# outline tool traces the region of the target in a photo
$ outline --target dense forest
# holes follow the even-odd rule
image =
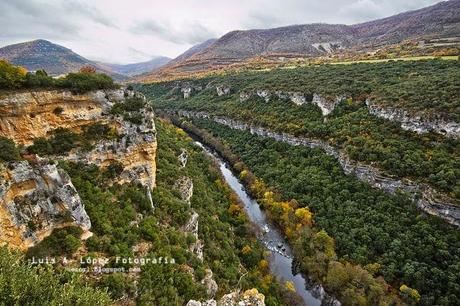
[[[154,210],[151,206],[144,187],[133,183],[120,185],[112,183],[123,167],[115,162],[102,170],[94,165],[60,161],[60,166],[69,173],[91,219],[93,236],[84,241],[79,240],[82,230],[77,227],[67,227],[54,230],[52,234],[27,251],[26,259],[48,256],[67,256],[71,267],[93,268],[98,264],[94,259],[106,258],[108,262],[105,268],[134,268],[133,264],[117,262],[116,257],[133,258],[140,255],[133,251],[147,245],[149,251],[142,257],[174,259],[172,264],[147,263],[138,273],[121,273],[80,275],[66,272],[60,264],[44,268],[27,266],[20,254],[12,254],[5,250],[0,250],[0,264],[3,270],[7,260],[14,259],[24,272],[13,273],[2,281],[2,297],[14,300],[0,300],[8,304],[32,302],[36,305],[44,305],[43,298],[49,296],[50,301],[71,301],[67,305],[104,305],[131,300],[140,305],[181,305],[192,299],[198,300],[208,298],[205,286],[200,282],[205,278],[207,269],[211,269],[218,286],[217,298],[236,289],[256,288],[264,294],[267,305],[296,305],[299,301],[297,296],[276,281],[270,273],[263,249],[252,232],[250,223],[238,201],[221,177],[218,169],[184,132],[163,121],[157,121],[158,143],[157,185],[152,192]],[[56,130],[49,139],[39,139],[26,150],[54,158],[76,148],[90,148],[97,140],[117,137],[109,127],[102,124],[94,124],[83,128],[82,135],[63,129]],[[64,285],[70,293],[64,297],[46,295],[39,297],[43,292],[35,284],[28,292],[26,298],[7,293],[18,289],[24,277],[34,279],[40,275],[59,291]],[[199,214],[199,229],[198,236],[204,243],[204,259],[200,260],[189,248],[197,240],[192,234],[182,230],[192,214],[192,209]],[[194,185],[191,205],[182,199],[175,185],[182,176],[190,177]],[[13,143],[1,138],[0,145],[15,153],[17,149]],[[188,154],[187,164],[183,169],[177,156],[185,149]],[[0,156],[3,162],[15,160]],[[83,256],[83,262],[79,261],[78,256]],[[79,288],[82,281],[87,283]]]
[[[252,135],[248,132],[232,130],[213,122],[205,120],[194,120],[194,124],[209,131],[203,134],[207,139],[217,138],[223,140],[224,146],[210,142],[231,161],[236,171],[241,171],[241,163],[245,164],[251,172],[273,191],[285,205],[267,207],[274,219],[284,228],[287,235],[299,236],[293,243],[304,266],[310,275],[317,276],[331,288],[346,289],[346,270],[334,269],[324,276],[324,266],[312,260],[308,255],[307,246],[315,243],[314,236],[306,229],[299,234],[285,210],[306,207],[312,212],[314,225],[332,236],[322,240],[336,246],[339,261],[359,264],[372,272],[375,277],[382,276],[391,284],[402,292],[412,287],[418,291],[409,294],[415,301],[419,292],[421,305],[457,305],[460,301],[460,266],[458,265],[460,256],[460,234],[458,230],[446,224],[438,218],[422,215],[403,194],[392,196],[373,188],[351,176],[345,175],[337,161],[320,150],[294,146]],[[339,277],[340,281],[329,283],[328,277]],[[245,181],[247,174],[243,169],[240,176]]]
[[[426,111],[438,114],[450,114],[454,120],[460,112],[460,87],[458,75],[460,66],[457,61],[431,60],[427,61],[340,65],[325,65],[287,70],[279,70],[267,72],[247,73],[187,81],[202,86],[203,91],[196,91],[188,100],[182,97],[180,91],[180,83],[175,82],[144,85],[139,88],[150,97],[154,97],[153,102],[157,108],[167,108],[205,111],[213,115],[229,117],[280,132],[286,132],[294,135],[324,140],[345,151],[350,158],[377,166],[389,174],[428,183],[455,198],[460,199],[460,141],[456,139],[449,139],[433,133],[419,135],[415,133],[402,130],[399,124],[375,117],[368,112],[364,102],[367,96],[387,104],[411,108],[422,108]],[[255,95],[242,103],[239,99],[239,93],[254,88],[271,89],[302,92],[308,95],[317,92],[329,95],[345,94],[349,97],[337,106],[325,121],[318,106],[310,103],[299,105],[273,97],[269,102]],[[231,94],[218,96],[214,87],[221,84],[231,87]],[[424,105],[425,101],[436,101],[429,105]],[[428,86],[419,83],[423,81],[430,82]]]

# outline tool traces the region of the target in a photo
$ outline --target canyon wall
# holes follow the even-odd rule
[[[447,120],[439,116],[434,117],[420,112],[406,110],[402,108],[392,107],[378,104],[366,98],[365,103],[369,113],[377,117],[389,120],[400,124],[402,129],[415,132],[421,134],[430,132],[434,132],[452,138],[460,138],[460,123]],[[264,88],[256,88],[258,89],[246,90],[238,92],[239,101],[243,103],[254,96],[261,98],[266,102],[276,99],[293,103],[299,105],[310,103],[317,105],[320,109],[324,117],[328,116],[335,108],[338,105],[346,99],[348,95],[338,95],[334,97],[328,97],[319,93],[308,94],[298,91],[294,91],[272,90]],[[178,89],[182,92],[185,99],[191,98],[193,94],[200,92],[203,89],[201,85],[193,85],[190,81],[183,84],[178,83],[171,92]],[[228,95],[232,93],[232,87],[222,84],[215,86],[210,82],[205,88],[215,87],[217,96]]]
[[[103,140],[96,143],[91,151],[86,152],[78,148],[63,156],[52,156],[53,160],[68,160],[90,164],[95,164],[103,168],[114,162],[120,163],[124,169],[114,182],[120,183],[133,182],[146,186],[148,194],[155,185],[156,165],[155,161],[157,145],[153,111],[148,105],[141,110],[142,119],[140,123],[134,123],[124,120],[122,116],[109,115],[110,108],[116,103],[135,97],[145,100],[144,96],[130,90],[98,90],[75,96],[70,91],[36,91],[18,92],[0,97],[0,136],[11,139],[18,145],[31,145],[36,137],[49,137],[56,128],[66,128],[79,133],[85,125],[97,123],[107,124],[116,129],[119,136],[109,140]],[[51,233],[53,229],[71,224],[78,225],[87,232],[91,228],[91,222],[80,198],[68,175],[54,163],[34,155],[26,160],[0,165],[0,242],[23,249],[30,247]]]
[[[298,137],[285,133],[277,133],[261,127],[255,126],[239,121],[223,117],[215,117],[204,112],[182,111],[176,111],[179,116],[190,118],[198,118],[207,119],[226,126],[233,129],[249,131],[252,134],[270,138],[288,143],[291,145],[302,146],[313,148],[320,148],[327,154],[335,157],[339,162],[345,173],[355,175],[358,179],[384,191],[393,194],[399,190],[407,193],[419,208],[426,213],[441,217],[449,223],[460,227],[460,206],[456,204],[456,201],[438,192],[426,184],[414,182],[404,178],[400,179],[386,174],[374,167],[351,160],[344,152],[336,148],[321,140]]]

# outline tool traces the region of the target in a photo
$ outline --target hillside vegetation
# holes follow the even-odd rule
[[[76,94],[98,89],[111,89],[119,87],[114,82],[112,78],[102,73],[97,73],[90,67],[85,67],[76,73],[70,73],[63,77],[57,79],[49,76],[45,70],[38,70],[35,72],[27,72],[27,70],[21,67],[12,65],[5,61],[0,60],[0,90],[36,89],[57,89],[61,88],[70,90]]]
[[[205,111],[211,114],[233,118],[281,132],[325,140],[337,147],[345,150],[352,159],[377,166],[391,175],[410,178],[428,183],[460,200],[460,140],[448,139],[436,134],[428,134],[420,135],[402,130],[398,124],[370,115],[364,103],[365,98],[369,98],[383,105],[406,109],[410,112],[421,112],[429,116],[442,116],[460,121],[460,80],[457,76],[460,72],[460,61],[450,61],[431,60],[414,62],[363,63],[348,65],[325,65],[286,70],[277,70],[266,72],[234,74],[209,78],[143,85],[140,89],[151,97],[155,106],[164,109],[181,109]],[[250,92],[257,89],[279,90],[285,92],[301,92],[310,100],[315,92],[330,97],[341,95],[348,97],[324,120],[318,106],[308,103],[299,106],[289,101],[279,100],[273,95],[268,103],[255,95],[242,103],[239,97],[241,92]],[[185,100],[180,89],[191,84],[202,86],[203,90],[194,92],[191,98]],[[215,88],[219,85],[228,86],[231,90],[230,94],[218,96]]]
[[[337,248],[337,256],[344,265],[348,262],[359,264],[377,278],[382,277],[396,288],[401,288],[400,295],[404,298],[407,285],[419,291],[405,300],[411,305],[419,292],[421,305],[455,305],[460,302],[459,271],[458,261],[460,246],[460,234],[458,230],[447,225],[437,218],[421,215],[411,201],[401,194],[393,196],[371,187],[352,176],[345,175],[337,161],[320,150],[294,146],[252,135],[248,132],[232,130],[208,120],[193,120],[194,124],[209,132],[200,134],[228,158],[243,181],[250,182],[255,179],[248,177],[248,170],[262,181],[250,184],[255,195],[259,197],[273,219],[281,226],[296,248],[298,257],[307,273],[322,282],[339,297],[347,305],[353,305],[358,299],[362,305],[376,305],[372,298],[377,296],[376,292],[368,295],[347,282],[355,277],[359,268],[343,268],[332,263],[334,254],[325,259],[310,249],[318,238],[308,230],[300,231],[295,218],[289,214],[306,206],[312,213],[312,219],[316,227],[331,235],[322,238],[323,250],[328,246]],[[261,182],[265,183],[274,192],[274,196],[260,195]],[[219,144],[214,137],[223,141],[224,147]],[[247,165],[247,171],[243,170],[241,164]]]
[[[105,268],[125,268],[125,272],[106,274],[96,279],[83,276],[93,287],[107,290],[112,300],[120,302],[132,301],[139,305],[183,305],[190,299],[199,300],[210,298],[202,281],[210,268],[218,287],[216,299],[236,289],[237,285],[243,290],[255,288],[265,295],[266,305],[297,305],[298,298],[283,287],[271,276],[262,246],[254,236],[248,219],[236,198],[221,177],[218,169],[184,132],[163,121],[156,121],[158,135],[157,184],[152,193],[153,209],[147,196],[145,187],[132,183],[112,184],[122,168],[115,162],[103,169],[94,165],[61,161],[60,165],[71,177],[91,219],[93,236],[82,243],[78,238],[81,233],[79,228],[68,228],[54,230],[52,234],[27,252],[27,257],[65,256],[74,262],[70,265],[85,268],[94,268],[96,264],[88,264],[86,260],[105,258],[109,261]],[[50,140],[37,140],[28,150],[46,156],[50,154],[62,154],[73,148],[90,146],[98,139],[117,137],[104,125],[96,124],[84,128],[81,135],[62,129],[56,130]],[[190,249],[198,239],[190,232],[183,230],[194,211],[199,215],[198,238],[204,242],[203,261]],[[151,263],[141,266],[139,273],[124,273],[135,265],[117,262],[116,258],[153,258],[174,259],[173,263]],[[184,175],[193,181],[193,195],[190,203],[185,202],[178,189],[177,184]],[[178,157],[184,149],[188,156],[186,166],[182,168]],[[145,247],[145,254],[135,250]],[[83,264],[77,256],[83,256]]]

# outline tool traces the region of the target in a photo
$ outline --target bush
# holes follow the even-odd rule
[[[27,148],[28,152],[35,154],[41,155],[42,156],[50,154],[54,153],[53,152],[53,148],[51,144],[46,138],[41,137],[36,139],[35,138],[33,145],[32,145]]]
[[[18,149],[13,141],[9,139],[4,137],[0,137],[0,162],[5,162],[16,161],[20,159],[19,149]]]
[[[87,283],[83,283],[83,279],[75,274],[71,276],[62,272],[57,272],[45,266],[34,266],[24,263],[20,255],[9,251],[7,246],[0,247],[0,305],[33,305],[37,306],[46,305],[109,305],[111,301],[107,293],[101,290],[93,288]]]
[[[67,129],[61,128],[59,128],[55,130],[53,138],[51,140],[51,144],[53,148],[53,152],[56,154],[62,154],[67,152],[76,147],[76,144],[79,139],[79,135]]]
[[[22,87],[24,83],[26,74],[26,70],[24,68],[12,65],[7,62],[3,60],[0,60],[0,89],[13,89]]]
[[[51,77],[49,77],[45,70],[37,70],[35,73],[29,72],[26,73],[24,85],[26,87],[32,88],[39,87],[50,87],[54,85],[54,79]]]
[[[81,244],[80,237],[83,232],[83,230],[79,227],[74,226],[64,227],[65,228],[54,229],[50,236],[46,237],[38,244],[33,247],[29,248],[26,255],[29,258],[35,257],[36,258],[42,258],[48,256],[54,256],[71,255],[79,248]]]
[[[112,78],[104,74],[98,73],[69,73],[66,77],[58,80],[56,85],[63,88],[70,89],[73,93],[78,94],[93,90],[104,89],[113,89],[117,87]]]

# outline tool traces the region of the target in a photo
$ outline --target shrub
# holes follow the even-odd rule
[[[0,137],[0,162],[7,162],[19,160],[20,158],[19,150],[18,149],[13,141],[9,139],[4,137]]]
[[[54,153],[53,152],[53,148],[51,144],[46,138],[41,137],[36,139],[35,138],[33,145],[30,146],[26,149],[31,153],[37,154],[42,156],[50,154]]]
[[[71,276],[62,272],[58,272],[44,266],[34,266],[24,263],[19,253],[9,251],[7,246],[0,247],[0,305],[34,305],[38,306],[51,305],[109,305],[111,301],[107,293],[101,290],[93,288],[87,283],[83,283],[82,278],[75,274]]]
[[[38,244],[33,247],[29,248],[26,255],[29,258],[35,257],[36,258],[42,258],[48,256],[71,255],[79,248],[81,244],[80,237],[83,232],[81,228],[75,226],[63,227],[65,228],[54,229],[50,236],[46,237]]]
[[[117,87],[112,78],[104,74],[98,73],[78,73],[70,73],[64,78],[57,80],[57,86],[63,88],[70,89],[74,94],[78,94],[93,90],[104,89],[112,89]]]
[[[61,128],[59,128],[54,131],[54,135],[50,142],[53,149],[53,153],[58,154],[63,154],[68,152],[72,149],[76,147],[76,144],[79,140],[79,135],[67,129]]]
[[[7,62],[3,60],[0,60],[0,89],[13,89],[22,87],[26,75],[26,71],[24,68],[12,65]]]
[[[26,87],[32,88],[37,87],[50,87],[54,85],[54,79],[51,77],[49,77],[45,70],[37,70],[35,73],[29,72],[26,73],[24,85]]]

